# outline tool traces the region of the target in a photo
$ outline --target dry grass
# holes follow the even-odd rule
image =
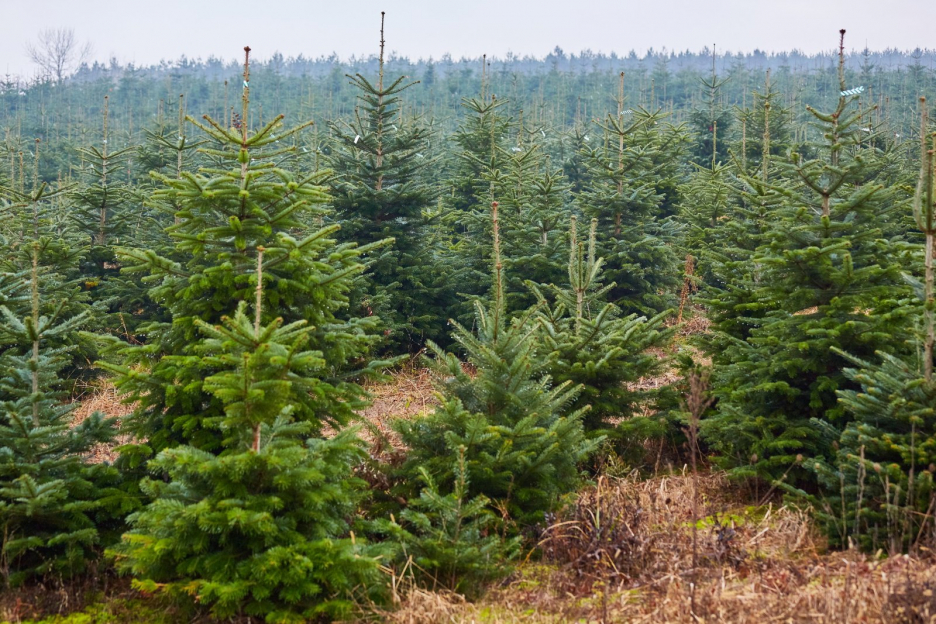
[[[392,429],[394,420],[411,418],[429,412],[437,403],[430,370],[416,365],[416,360],[412,360],[407,365],[390,373],[389,381],[373,382],[367,383],[364,387],[371,399],[371,404],[360,413],[362,425],[361,438],[370,445],[372,456],[387,456],[401,451],[403,446],[397,435]]]
[[[652,478],[600,479],[597,485],[581,492],[578,499],[541,537],[542,561],[528,560],[506,585],[492,590],[477,604],[466,603],[457,596],[414,590],[400,601],[396,612],[382,614],[387,621],[414,624],[436,622],[747,622],[936,622],[936,561],[927,557],[899,557],[882,560],[852,552],[825,553],[823,543],[805,513],[786,507],[737,505],[741,495],[719,472],[699,476],[697,484],[702,505],[700,521],[692,522],[692,475],[682,474]]]
[[[113,384],[108,379],[96,380],[94,384],[85,388],[85,393],[76,399],[77,406],[73,413],[73,425],[78,425],[92,414],[99,411],[106,416],[116,418],[119,424],[121,418],[132,412],[133,406],[124,403],[121,396]],[[113,462],[117,459],[118,455],[115,449],[120,445],[129,442],[128,436],[119,436],[113,444],[96,444],[89,455],[89,460],[94,463]]]

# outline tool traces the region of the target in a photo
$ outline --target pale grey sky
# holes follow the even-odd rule
[[[244,45],[250,45],[259,59],[278,51],[289,57],[301,53],[311,58],[336,52],[342,57],[371,54],[377,50],[380,10],[387,11],[387,46],[390,51],[416,58],[452,53],[453,57],[514,54],[544,56],[557,44],[569,53],[584,50],[625,53],[632,49],[642,52],[650,47],[697,51],[714,42],[721,51],[786,50],[797,48],[810,53],[835,47],[838,28],[847,28],[847,48],[935,48],[936,1],[928,0],[541,0],[533,2],[502,0],[334,0],[330,1],[270,0],[0,0],[0,17],[5,29],[0,41],[0,73],[29,74],[34,70],[23,48],[43,28],[73,27],[79,39],[93,42],[96,60],[118,59],[144,65],[177,58],[238,57]]]

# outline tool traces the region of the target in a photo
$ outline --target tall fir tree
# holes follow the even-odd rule
[[[429,234],[430,209],[436,200],[436,189],[428,183],[433,160],[429,151],[430,134],[426,126],[412,115],[405,114],[401,93],[419,82],[406,82],[405,75],[385,84],[384,15],[382,11],[377,81],[376,85],[360,74],[348,77],[359,92],[354,118],[348,123],[332,122],[331,127],[335,144],[327,161],[335,173],[329,182],[336,219],[341,225],[339,240],[368,244],[392,237],[394,245],[383,248],[367,260],[369,270],[353,295],[354,314],[378,314],[384,321],[390,345],[398,349],[419,350],[427,339],[439,340],[444,331],[445,315],[450,291],[444,264],[439,261],[439,250],[432,246]]]
[[[844,375],[845,361],[839,349],[864,359],[891,342],[899,331],[901,280],[893,244],[882,235],[893,218],[893,191],[873,181],[875,161],[884,157],[877,149],[862,140],[861,112],[853,110],[856,98],[846,93],[843,42],[839,58],[840,95],[836,109],[828,114],[809,108],[824,139],[811,160],[792,153],[779,179],[768,184],[785,199],[770,209],[762,242],[751,256],[750,299],[769,307],[760,318],[749,320],[753,324],[746,337],[729,340],[723,352],[715,354],[717,413],[703,422],[703,437],[738,474],[774,478],[796,467],[797,455],[828,457],[834,442],[823,425],[845,426],[848,417],[835,392],[855,387]],[[801,468],[795,470],[791,480],[807,476]]]
[[[120,300],[114,300],[120,289],[109,288],[109,281],[119,275],[119,265],[114,254],[118,245],[132,243],[132,236],[148,225],[147,214],[139,209],[142,202],[125,181],[120,180],[119,176],[135,148],[131,146],[115,149],[107,143],[114,138],[109,129],[109,96],[105,96],[103,108],[102,136],[100,146],[92,145],[79,148],[83,166],[81,183],[72,190],[70,199],[71,205],[70,211],[78,229],[86,236],[90,249],[84,262],[83,271],[89,278],[89,285],[96,298],[103,300],[110,299],[113,306],[120,308]]]
[[[921,98],[922,110],[920,172],[913,202],[913,218],[924,240],[914,248],[917,265],[911,274],[922,275],[922,281],[908,275],[916,290],[914,299],[908,302],[914,313],[906,322],[906,336],[913,348],[908,349],[896,339],[865,361],[843,351],[838,352],[854,366],[844,370],[849,381],[861,387],[838,390],[839,402],[852,419],[841,431],[829,431],[838,437],[835,456],[809,461],[805,467],[815,473],[821,488],[819,495],[807,495],[833,542],[841,546],[855,544],[869,550],[885,549],[893,555],[930,542],[934,533],[930,516],[936,497],[933,476],[936,459],[936,382],[933,377],[936,330],[934,296],[934,251],[936,247],[935,135],[929,132],[925,98]]]
[[[312,122],[283,131],[281,115],[254,132],[249,131],[249,48],[245,48],[244,81],[241,118],[234,120],[235,126],[227,129],[206,114],[204,124],[189,118],[216,146],[199,148],[204,155],[223,164],[183,173],[182,178],[153,173],[163,187],[155,193],[160,200],[179,204],[178,222],[166,229],[175,247],[169,259],[151,250],[122,249],[119,256],[127,271],[144,273],[151,286],[149,295],[173,320],[146,324],[138,330],[147,340],[141,346],[112,339],[106,368],[116,373],[115,385],[137,406],[125,427],[143,443],[126,449],[132,462],[182,442],[203,450],[221,450],[221,438],[210,424],[223,415],[224,404],[204,387],[206,372],[191,349],[197,335],[198,321],[216,325],[223,316],[230,316],[256,286],[258,249],[264,249],[264,301],[288,323],[304,319],[313,327],[309,348],[320,351],[326,363],[314,393],[293,395],[296,421],[344,425],[363,404],[364,393],[355,380],[382,365],[365,359],[375,342],[376,318],[347,318],[348,295],[354,276],[365,270],[358,258],[386,244],[382,241],[361,247],[350,243],[338,244],[331,238],[340,226],[310,227],[327,199],[325,189],[316,184],[321,175],[290,171],[283,161],[296,147],[276,145]]]
[[[728,161],[728,149],[732,116],[731,110],[723,104],[721,91],[727,79],[719,79],[716,69],[717,56],[713,46],[711,72],[707,78],[701,78],[700,81],[705,93],[706,103],[690,113],[690,122],[693,132],[693,143],[690,150],[693,162],[701,166],[713,166]]]
[[[362,484],[351,472],[366,454],[352,429],[329,439],[304,439],[316,429],[296,399],[320,392],[328,364],[321,351],[305,349],[313,343],[315,329],[303,320],[284,325],[282,317],[263,325],[263,252],[257,258],[256,301],[252,319],[243,300],[232,318],[225,317],[219,327],[195,320],[199,335],[189,353],[205,376],[203,386],[224,408],[210,425],[221,433],[223,450],[217,455],[189,445],[164,449],[148,466],[157,478],[144,480],[141,488],[153,501],[129,518],[132,527],[115,550],[119,568],[134,573],[139,588],[193,601],[219,618],[241,615],[264,618],[268,622],[299,622],[345,615],[351,610],[355,591],[365,593],[378,586],[377,558],[371,547],[354,537],[347,520],[354,515]]]

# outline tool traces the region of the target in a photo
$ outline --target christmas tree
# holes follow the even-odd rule
[[[871,180],[881,152],[862,140],[862,112],[853,110],[856,98],[846,92],[843,43],[839,59],[840,98],[832,114],[809,108],[824,138],[811,159],[792,153],[779,179],[767,184],[785,198],[769,213],[763,240],[750,259],[750,300],[769,307],[744,337],[727,341],[725,352],[718,354],[715,388],[718,414],[703,421],[703,435],[737,473],[775,478],[796,467],[797,455],[828,457],[834,442],[817,423],[844,426],[848,419],[835,391],[854,388],[843,373],[846,361],[837,351],[842,350],[864,359],[883,346],[894,343],[901,312],[897,303],[901,295],[899,271],[892,245],[881,235],[889,220],[892,191]],[[791,479],[805,477],[801,469]]]
[[[122,507],[118,474],[113,467],[88,463],[87,456],[96,444],[110,442],[117,431],[113,423],[97,412],[73,427],[73,406],[68,401],[64,372],[69,366],[80,328],[87,325],[92,312],[84,294],[60,272],[80,258],[80,252],[69,251],[65,240],[53,241],[47,234],[44,210],[54,195],[44,183],[37,185],[20,204],[32,208],[28,239],[19,238],[5,264],[6,271],[19,260],[29,259],[21,271],[0,273],[0,429],[0,523],[2,530],[0,565],[6,587],[16,586],[31,578],[59,580],[83,571],[100,555]]]
[[[305,349],[313,340],[314,329],[302,320],[284,325],[281,317],[262,325],[262,252],[257,261],[256,303],[253,318],[248,317],[245,301],[220,327],[195,320],[201,336],[191,350],[205,376],[203,389],[223,405],[223,412],[208,424],[221,434],[223,449],[218,455],[187,445],[164,449],[148,466],[158,478],[144,480],[140,487],[153,501],[129,518],[131,528],[115,552],[120,569],[134,573],[136,587],[194,601],[218,618],[242,615],[265,618],[267,622],[297,622],[348,614],[354,591],[376,586],[377,560],[371,548],[351,534],[347,519],[354,514],[362,482],[352,476],[353,467],[366,456],[352,429],[329,439],[304,439],[315,429],[296,402],[296,397],[321,391],[320,378],[328,364],[319,351]]]
[[[662,361],[647,350],[666,343],[674,330],[661,327],[670,310],[648,319],[634,314],[623,317],[616,306],[606,301],[607,293],[614,288],[614,283],[602,284],[603,259],[596,257],[596,220],[592,221],[587,242],[579,241],[574,217],[570,232],[570,249],[568,263],[568,285],[561,287],[553,285],[547,295],[534,288],[543,303],[538,314],[543,326],[543,349],[552,355],[547,370],[555,383],[571,382],[583,389],[571,406],[578,409],[590,406],[582,418],[586,430],[606,430],[612,428],[611,419],[625,419],[632,415],[638,403],[650,401],[660,392],[643,392],[633,389],[633,384],[643,377],[651,376],[661,369]]]
[[[176,177],[154,174],[163,187],[155,193],[157,200],[178,204],[177,222],[166,229],[174,245],[170,258],[151,250],[120,249],[120,257],[126,271],[143,274],[150,285],[149,297],[173,320],[146,324],[138,329],[147,341],[140,346],[112,339],[105,367],[117,374],[115,384],[138,406],[126,421],[128,430],[145,443],[126,448],[138,459],[183,442],[204,450],[221,450],[221,437],[208,423],[222,416],[223,404],[204,388],[205,372],[190,347],[198,337],[197,322],[216,324],[236,311],[238,302],[251,297],[257,284],[256,260],[260,249],[264,249],[264,298],[267,310],[276,310],[286,323],[304,319],[313,327],[309,347],[321,352],[325,362],[315,393],[294,395],[296,421],[343,425],[363,403],[363,392],[354,379],[383,365],[363,358],[374,347],[377,318],[347,318],[348,294],[355,276],[364,270],[359,258],[382,247],[384,240],[360,248],[350,243],[338,244],[331,238],[340,226],[310,227],[327,198],[318,173],[295,173],[288,168],[288,158],[296,149],[285,140],[308,126],[309,122],[285,131],[279,115],[256,131],[249,131],[249,49],[245,49],[242,114],[229,129],[205,115],[204,123],[191,120],[215,145],[199,148],[202,154],[220,164]],[[276,318],[265,311],[264,324]]]
[[[610,300],[624,310],[655,314],[669,307],[678,288],[678,261],[672,245],[678,238],[678,229],[674,221],[662,218],[663,205],[668,199],[663,189],[675,172],[674,163],[682,148],[684,137],[681,129],[668,125],[659,127],[662,114],[624,108],[623,72],[620,77],[617,115],[609,115],[605,123],[598,126],[608,138],[604,146],[589,149],[586,155],[589,180],[576,200],[585,216],[598,220],[597,238],[599,254],[605,259],[607,277],[616,284],[610,293]]]
[[[832,458],[807,462],[806,467],[815,472],[822,488],[820,496],[808,496],[833,541],[842,546],[855,543],[868,550],[885,549],[894,554],[913,548],[924,538],[929,514],[935,499],[933,475],[936,458],[936,431],[933,426],[936,409],[936,383],[933,378],[936,325],[934,321],[934,242],[936,238],[936,203],[933,134],[929,133],[925,100],[921,97],[921,168],[913,204],[913,216],[924,242],[913,251],[922,252],[922,282],[912,278],[916,291],[916,299],[910,302],[913,312],[907,333],[916,348],[907,351],[899,340],[885,346],[870,360],[862,360],[842,351],[837,352],[858,367],[845,369],[846,378],[861,388],[838,390],[839,402],[852,419],[838,435],[836,452]]]
[[[430,133],[419,120],[405,114],[401,93],[418,82],[406,82],[405,75],[385,83],[383,12],[377,82],[373,83],[361,74],[350,76],[352,84],[360,93],[352,122],[331,124],[334,143],[328,162],[334,171],[330,184],[335,218],[341,225],[339,239],[366,245],[392,237],[395,245],[383,248],[368,259],[369,274],[359,284],[353,295],[354,314],[376,314],[383,319],[391,344],[399,348],[418,350],[427,338],[438,340],[444,330],[444,315],[438,312],[449,304],[449,288],[437,250],[430,244],[428,209],[436,200],[436,190],[428,184],[429,170],[434,161],[428,151]]]
[[[539,323],[534,307],[510,321],[506,317],[497,205],[493,204],[493,232],[494,298],[489,308],[476,301],[476,334],[455,322],[455,340],[468,356],[463,360],[429,343],[436,356],[434,364],[439,378],[442,403],[431,415],[395,425],[409,451],[401,473],[412,484],[422,468],[431,475],[443,496],[455,491],[458,454],[463,453],[467,467],[467,497],[486,496],[494,507],[521,528],[542,520],[543,514],[557,505],[560,496],[573,490],[579,480],[578,464],[585,459],[595,445],[585,440],[581,419],[584,409],[569,412],[580,390],[569,382],[553,386],[548,376],[548,358],[538,350]],[[470,375],[465,366],[477,372]]]

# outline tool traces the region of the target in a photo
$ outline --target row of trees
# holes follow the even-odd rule
[[[352,118],[331,120],[327,150],[308,122],[286,129],[281,115],[261,123],[251,104],[250,50],[246,47],[240,112],[186,119],[180,97],[178,121],[153,128],[140,149],[110,150],[106,105],[102,143],[80,152],[86,178],[75,185],[44,183],[37,143],[30,184],[21,158],[4,186],[2,234],[10,250],[0,273],[0,516],[4,528],[1,564],[7,585],[79,573],[107,547],[110,560],[145,589],[193,601],[221,617],[240,613],[283,622],[346,614],[356,602],[382,599],[381,566],[418,571],[419,581],[469,592],[498,575],[580,483],[595,453],[618,453],[639,466],[645,441],[684,444],[677,387],[642,391],[636,382],[668,365],[656,355],[673,344],[676,295],[697,285],[714,327],[699,344],[713,358],[712,406],[701,422],[703,450],[739,478],[765,480],[814,505],[835,540],[906,550],[930,531],[933,329],[933,166],[928,119],[920,125],[921,159],[877,131],[875,114],[848,93],[842,41],[837,106],[829,113],[809,108],[817,129],[799,139],[770,80],[738,119],[745,132],[722,153],[716,128],[725,122],[716,74],[707,81],[711,97],[696,114],[713,128],[693,133],[658,110],[629,107],[624,75],[617,75],[614,108],[603,121],[574,127],[552,144],[557,129],[510,111],[485,80],[449,143],[425,120],[402,112],[408,80],[386,78],[382,42],[376,79],[352,75],[360,100]],[[351,424],[367,398],[360,383],[422,348],[429,350],[441,401],[429,414],[396,424],[405,457],[389,464],[369,456]],[[65,397],[71,379],[88,375],[92,358],[110,375],[134,411],[119,424],[95,415],[75,427]],[[119,431],[127,437],[115,466],[88,461],[93,446],[113,440]],[[132,160],[152,167],[151,183],[122,176]],[[681,273],[685,253],[695,258],[695,272]]]

